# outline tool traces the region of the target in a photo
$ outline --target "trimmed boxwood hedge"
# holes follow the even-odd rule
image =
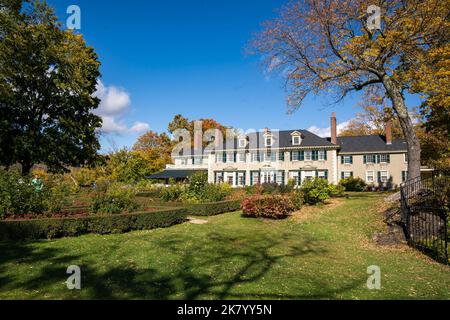
[[[134,230],[140,230],[171,226],[186,221],[186,214],[184,208],[171,209],[159,210],[155,212],[137,212],[129,214],[123,214],[103,216],[95,216],[75,218],[43,219],[12,221],[0,221],[0,240],[38,239],[53,238],[76,236],[91,233],[101,234],[120,233],[128,232]]]
[[[228,212],[231,212],[240,210],[240,200],[227,200],[229,201],[224,201],[208,203],[192,204],[188,204],[183,207],[186,209],[187,214],[191,215],[200,216],[210,216]]]
[[[104,215],[70,218],[49,218],[28,220],[0,221],[0,240],[41,239],[48,239],[75,236],[92,233],[99,234],[123,233],[135,230],[142,230],[163,227],[168,227],[185,221],[187,215],[206,216],[211,216],[227,212],[231,212],[240,210],[240,201],[236,200],[209,203],[193,204],[185,204],[181,207],[174,208],[154,207],[158,211],[150,212],[136,212],[128,214]],[[69,211],[73,211],[87,209],[81,205],[79,208],[70,208]]]

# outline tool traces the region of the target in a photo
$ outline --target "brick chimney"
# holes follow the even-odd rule
[[[202,125],[201,121],[195,121],[194,124],[194,133],[193,131],[194,138],[193,136],[194,142],[194,146],[193,144],[194,150],[194,154],[196,155],[200,155],[202,154],[203,134],[202,129]]]
[[[388,120],[385,125],[386,145],[390,145],[392,144],[392,120]]]
[[[331,121],[331,127],[330,125],[331,131],[331,143],[336,144],[337,144],[337,123],[334,111],[332,114]]]
[[[216,128],[215,130],[214,141],[214,146],[216,150],[220,150],[223,149],[223,136],[221,130]]]

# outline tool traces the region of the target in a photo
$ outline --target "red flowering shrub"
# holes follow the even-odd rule
[[[241,208],[244,216],[249,217],[259,217],[276,219],[280,219],[285,217],[289,214],[295,210],[295,208],[290,197],[281,195],[253,195],[243,200],[241,204]]]

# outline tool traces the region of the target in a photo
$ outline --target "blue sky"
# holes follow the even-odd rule
[[[65,22],[69,15],[66,11],[69,5],[78,5],[81,10],[81,32],[89,45],[94,47],[102,63],[101,70],[102,76],[98,96],[104,99],[99,112],[104,118],[105,132],[101,139],[103,153],[124,146],[132,146],[138,136],[148,128],[159,132],[166,131],[167,125],[176,113],[180,113],[190,119],[213,118],[224,124],[246,130],[268,127],[274,129],[297,129],[315,127],[319,133],[329,126],[329,119],[332,111],[336,112],[338,124],[351,119],[358,110],[356,96],[347,99],[338,105],[331,105],[332,100],[318,97],[309,97],[300,110],[291,115],[286,114],[285,93],[282,80],[274,76],[269,77],[263,73],[258,57],[245,55],[245,47],[253,34],[261,29],[261,23],[276,16],[275,10],[286,2],[279,0],[162,0],[156,1],[146,0],[47,0],[61,20]],[[418,99],[410,99],[409,105],[418,105]]]

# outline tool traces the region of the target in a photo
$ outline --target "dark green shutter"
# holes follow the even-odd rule
[[[353,156],[350,156],[350,164],[353,164]]]
[[[325,170],[324,173],[326,181],[327,179],[328,181],[328,170]]]
[[[376,157],[376,161],[374,162],[379,163],[381,162],[381,157],[378,153],[375,157]]]
[[[350,176],[353,177],[353,172],[350,172]]]
[[[300,151],[299,154],[299,159],[300,161],[304,161],[304,151]]]
[[[341,156],[341,164],[344,164],[344,156]]]
[[[237,162],[237,154],[235,151],[234,156],[234,162]]]
[[[324,154],[324,160],[327,160],[327,152],[325,149]]]
[[[379,170],[377,173],[378,183],[381,183],[381,173]]]
[[[225,164],[227,161],[227,155],[224,151],[223,155],[222,153],[223,161]]]
[[[344,179],[344,172],[341,172],[341,179]]]
[[[388,154],[387,157],[387,163],[390,163],[390,154]]]
[[[367,162],[367,155],[364,155],[363,158],[363,163],[366,164]]]

